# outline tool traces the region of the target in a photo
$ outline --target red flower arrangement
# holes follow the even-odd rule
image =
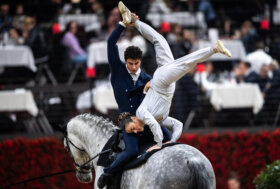
[[[279,145],[280,147],[280,129],[270,132],[266,132],[250,134],[245,131],[234,133],[229,132],[222,134],[215,132],[203,135],[197,134],[183,134],[178,142],[186,143],[199,149],[209,159],[213,166],[216,174],[217,189],[227,189],[226,182],[230,172],[235,171],[238,175],[241,181],[241,185],[243,189],[254,189],[252,181],[259,172],[264,169],[266,165],[280,158]],[[7,140],[0,142],[0,188],[23,180],[32,178],[56,172],[67,170],[74,169],[73,162],[68,153],[64,148],[62,141],[57,138],[28,139],[20,138],[13,140]],[[82,184],[78,182],[74,172],[66,174],[43,179],[24,184],[18,186],[10,187],[13,189],[18,188],[39,189],[84,188],[93,188],[93,183],[89,184]]]

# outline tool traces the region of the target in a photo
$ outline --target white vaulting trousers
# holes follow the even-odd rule
[[[137,19],[135,26],[142,35],[145,38],[153,44],[155,49],[156,55],[156,59],[158,67],[154,74],[153,78],[151,82],[151,88],[152,88],[161,94],[166,95],[173,95],[175,88],[175,82],[195,67],[197,63],[203,62],[208,58],[214,54],[213,49],[210,47],[204,48],[194,52],[175,60],[173,56],[170,48],[165,38],[151,27],[148,25],[138,20]]]

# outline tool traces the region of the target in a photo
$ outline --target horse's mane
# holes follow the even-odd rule
[[[74,120],[79,120],[85,123],[90,127],[99,127],[102,131],[106,133],[115,131],[115,130],[119,128],[113,124],[113,122],[108,119],[103,118],[105,117],[89,114],[90,113],[86,113],[78,115],[75,117],[71,119]]]

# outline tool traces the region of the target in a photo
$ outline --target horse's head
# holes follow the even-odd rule
[[[82,114],[73,118],[68,122],[65,134],[64,143],[65,147],[68,151],[74,162],[76,170],[76,176],[80,182],[87,183],[92,181],[92,177],[91,168],[97,164],[97,159],[89,160],[97,155],[102,149],[105,144],[116,128],[113,123],[101,117],[89,114]]]
[[[76,176],[79,181],[83,183],[88,183],[92,181],[92,170],[91,172],[92,165],[92,161],[88,162],[90,159],[90,157],[86,150],[83,147],[83,146],[80,141],[71,138],[71,139],[67,136],[65,136],[64,141],[64,145],[67,150],[72,158],[74,162],[76,172]]]
[[[91,172],[92,165],[92,161],[90,161],[90,156],[87,150],[84,142],[72,132],[70,132],[74,130],[68,129],[70,130],[69,132],[67,128],[67,132],[64,138],[64,145],[67,151],[68,151],[74,162],[76,172],[76,176],[79,181],[83,183],[88,183],[92,181],[92,170]],[[75,120],[71,120],[67,125],[67,127],[70,127],[74,125],[72,124],[77,124],[79,123]]]

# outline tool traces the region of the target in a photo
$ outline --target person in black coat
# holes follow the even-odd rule
[[[255,72],[251,70],[251,64],[248,62],[241,62],[239,68],[240,66],[240,70],[242,77],[243,75],[243,81],[246,83],[255,83],[259,84],[260,79],[259,75]]]
[[[278,64],[274,64],[274,66],[273,63],[270,65],[270,69],[273,73],[273,77],[270,84],[269,85],[264,92],[264,96],[265,102],[262,115],[262,119],[264,122],[264,124],[272,125],[275,126],[279,124],[279,117],[278,118],[278,123],[276,116],[279,116],[277,113],[279,111],[280,101],[280,69]]]

